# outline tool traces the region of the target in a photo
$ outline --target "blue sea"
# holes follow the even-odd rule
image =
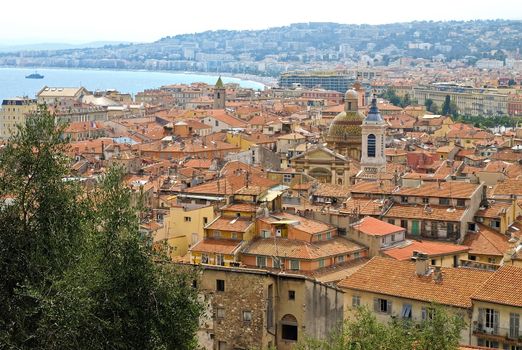
[[[216,82],[218,76],[212,75],[186,73],[112,70],[78,69],[37,69],[38,74],[44,75],[44,79],[26,79],[25,76],[35,72],[35,69],[25,68],[0,68],[0,101],[4,99],[19,96],[26,96],[33,97],[45,85],[52,87],[71,87],[82,86],[91,91],[111,89],[115,89],[121,92],[134,94],[145,89],[157,88],[163,85],[185,83],[201,82],[212,84]],[[224,83],[238,83],[244,88],[263,89],[264,84],[252,81],[223,76],[222,79]]]

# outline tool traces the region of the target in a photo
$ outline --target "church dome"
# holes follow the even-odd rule
[[[333,120],[329,128],[328,135],[329,138],[334,138],[345,139],[353,137],[360,137],[361,133],[361,126],[364,119],[364,115],[358,111],[343,111],[336,116]]]
[[[345,100],[359,99],[358,98],[358,93],[354,89],[350,89],[346,91],[345,96]]]

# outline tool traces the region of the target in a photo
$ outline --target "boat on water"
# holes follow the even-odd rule
[[[27,79],[43,79],[44,77],[43,75],[39,74],[36,72],[34,73],[33,73],[24,77]]]

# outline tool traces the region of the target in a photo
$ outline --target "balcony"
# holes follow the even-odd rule
[[[499,340],[505,343],[520,345],[522,345],[522,329],[514,329],[498,327],[491,328],[485,327],[481,324],[475,324],[473,327],[473,333],[478,337]]]

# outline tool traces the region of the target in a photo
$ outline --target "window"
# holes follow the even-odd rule
[[[431,265],[436,265],[436,259],[431,259]]]
[[[222,254],[216,254],[216,265],[223,266],[225,266],[224,257],[224,255]]]
[[[400,222],[400,226],[406,229],[408,228],[408,220],[401,220]]]
[[[394,242],[395,242],[396,239],[395,234],[392,234],[391,237],[391,241]]]
[[[512,339],[519,339],[519,338],[522,334],[520,331],[520,315],[517,313],[510,313],[509,332],[509,337]]]
[[[385,299],[376,298],[375,300],[374,298],[374,311],[381,313],[391,314],[391,301],[389,301]]]
[[[423,204],[429,204],[429,198],[425,197],[423,198],[422,199]]]
[[[266,257],[264,256],[257,256],[256,259],[256,263],[257,267],[261,267],[262,268],[266,267]]]
[[[421,319],[424,321],[428,320],[432,320],[434,315],[434,309],[430,307],[422,307],[421,312]]]
[[[496,263],[496,258],[493,258],[489,257],[488,259],[488,263],[492,264],[496,264],[497,262]]]
[[[189,217],[185,216],[184,219],[185,222],[191,222],[191,217]]]
[[[201,263],[206,264],[209,262],[209,258],[208,255],[203,253],[201,257]]]
[[[203,217],[203,225],[206,225],[208,222],[208,218],[207,217]]]
[[[492,220],[490,224],[491,227],[497,229],[501,228],[500,227],[500,221],[498,220]]]
[[[325,266],[325,262],[324,259],[320,259],[319,262],[319,268],[323,268]]]
[[[291,182],[292,178],[292,175],[290,174],[284,174],[283,177],[283,182],[287,183]]]
[[[500,344],[496,341],[490,340],[488,339],[478,338],[478,346],[482,346],[484,347],[497,349],[499,345]]]
[[[359,307],[361,304],[361,300],[359,295],[353,295],[352,298],[352,307]]]
[[[395,219],[388,219],[387,222],[394,225],[395,223]]]
[[[331,232],[327,232],[326,234],[326,238],[327,240],[331,238]]]
[[[225,318],[225,309],[223,308],[217,308],[216,313],[216,317],[217,319],[221,319]]]
[[[463,199],[457,199],[457,206],[460,207],[465,207],[465,200]]]
[[[280,269],[281,267],[281,261],[279,257],[272,257],[272,267],[275,268]]]
[[[289,290],[288,293],[288,299],[291,300],[295,300],[295,291],[293,290]]]
[[[238,234],[236,232],[232,232],[231,235],[231,239],[235,239],[234,240],[238,238]]]
[[[242,318],[243,322],[251,322],[252,320],[252,312],[249,310],[245,311],[243,311],[242,314]]]
[[[318,233],[320,234],[317,234],[317,240],[320,241],[322,240],[322,234]]]
[[[449,198],[439,198],[439,204],[442,205],[449,205],[450,203]]]
[[[408,197],[406,196],[401,196],[401,203],[408,203]]]
[[[268,230],[261,230],[261,237],[264,238],[269,238],[270,236],[270,231]]]
[[[338,256],[337,258],[337,262],[339,263],[343,263],[345,260],[345,256]]]
[[[216,229],[213,233],[213,237],[216,238],[220,238],[221,236],[221,232],[217,230]]]
[[[367,138],[367,156],[370,157],[375,157],[376,155],[376,136],[373,134],[369,134]]]
[[[300,269],[300,265],[299,260],[292,259],[291,261],[290,259],[290,269],[293,270],[298,270]]]
[[[360,252],[354,252],[354,259],[358,259],[360,256]]]
[[[298,325],[297,320],[293,315],[289,314],[287,314],[282,318],[281,323],[281,334],[283,340],[297,341],[298,339]]]
[[[219,123],[216,119],[215,124],[216,128],[219,124]]]
[[[225,281],[220,279],[217,279],[216,282],[216,291],[224,292],[225,290]]]
[[[469,260],[475,261],[476,260],[476,256],[472,255],[470,255],[469,258]]]
[[[410,304],[403,304],[403,307],[401,313],[401,317],[405,319],[411,319],[412,317],[412,305]]]

